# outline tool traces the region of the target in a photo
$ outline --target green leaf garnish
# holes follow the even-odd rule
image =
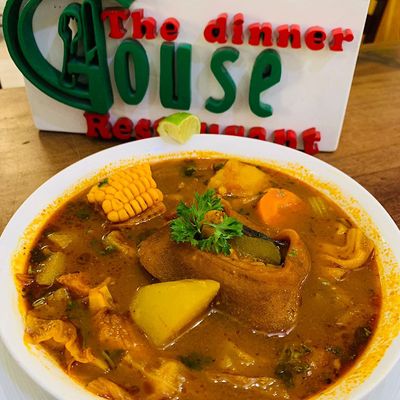
[[[208,356],[206,356],[196,352],[193,352],[186,356],[179,356],[178,359],[186,366],[190,369],[199,371],[203,369],[215,361],[214,359]]]
[[[203,195],[195,194],[195,201],[190,207],[180,202],[177,208],[178,218],[172,221],[171,226],[171,238],[178,243],[189,243],[193,246],[201,250],[218,254],[222,253],[225,255],[229,255],[231,251],[230,239],[243,235],[243,226],[240,222],[233,218],[225,215],[220,223],[213,223],[205,220],[206,214],[210,211],[223,211],[223,207],[220,198],[217,197],[214,190],[208,190]],[[206,238],[202,233],[202,228],[206,225],[211,227],[213,233]]]
[[[99,188],[104,186],[108,184],[108,178],[106,178],[102,180],[98,183],[98,186]]]

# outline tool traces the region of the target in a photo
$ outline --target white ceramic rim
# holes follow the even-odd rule
[[[356,198],[360,206],[373,220],[385,245],[391,250],[397,266],[394,268],[400,271],[400,232],[391,218],[377,200],[355,181],[337,169],[318,159],[292,149],[267,142],[244,138],[207,135],[195,135],[187,144],[180,145],[168,140],[156,138],[119,145],[94,154],[74,164],[55,175],[34,192],[21,206],[8,223],[0,239],[0,302],[3,312],[0,321],[0,336],[15,360],[35,382],[59,400],[81,399],[86,400],[97,398],[75,383],[37,348],[28,348],[23,341],[23,322],[18,307],[18,297],[10,265],[14,252],[18,249],[20,236],[35,218],[50,204],[76,185],[78,180],[90,178],[107,165],[127,160],[135,161],[172,154],[199,151],[208,151],[221,153],[235,157],[254,159],[280,167],[298,165],[314,174],[317,178],[339,187],[344,197]],[[353,400],[360,400],[373,389],[388,373],[400,358],[400,341],[398,336],[390,345],[384,356],[372,373],[365,381],[351,390],[351,395],[346,391],[346,398]],[[329,390],[318,398],[335,399],[340,391],[340,383],[334,391]]]

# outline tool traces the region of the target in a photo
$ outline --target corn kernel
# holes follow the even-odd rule
[[[110,221],[116,223],[114,222],[118,222],[120,221],[118,212],[116,211],[111,211],[111,212],[107,214],[107,217]]]
[[[139,179],[139,175],[138,175],[134,172],[133,171],[129,171],[128,173],[130,177],[131,177],[133,182],[137,181]]]
[[[140,205],[136,199],[134,201],[133,199],[130,203],[136,214],[140,214],[142,211],[142,207],[141,209]]]
[[[112,186],[109,186],[105,187],[105,192],[108,194],[115,194],[117,190],[113,187]]]
[[[141,197],[143,198],[146,203],[147,207],[151,207],[154,203],[154,202],[152,198],[148,192],[144,192],[146,193],[143,193]]]
[[[123,190],[123,192],[127,198],[128,200],[129,201],[135,198],[134,197],[134,196],[131,191],[128,187],[125,187]]]
[[[115,198],[119,200],[123,203],[126,203],[130,201],[128,199],[122,191],[118,191],[115,195]]]
[[[149,163],[144,164],[118,171],[110,176],[102,182],[101,188],[97,185],[93,186],[87,195],[88,201],[92,203],[99,203],[110,222],[123,222],[136,216],[154,206],[162,200],[163,196],[161,192],[157,187],[156,183],[152,177]]]
[[[138,196],[136,199],[138,203],[139,203],[142,210],[143,210],[147,209],[147,205],[142,196]]]
[[[90,203],[94,203],[96,201],[95,197],[95,193],[91,191],[90,191],[87,196],[88,200]]]
[[[119,221],[124,221],[129,219],[129,216],[126,210],[124,209],[122,209],[118,211]]]
[[[95,192],[95,201],[100,203],[101,202],[105,199],[106,195],[103,191],[98,190],[98,191]]]
[[[117,199],[113,199],[112,201],[111,199],[112,209],[118,211],[123,208],[123,206],[122,202]]]
[[[156,188],[157,186],[157,185],[153,178],[151,177],[148,178],[150,182],[150,187],[152,188]]]
[[[109,179],[109,184],[118,191],[118,190],[122,190],[123,186],[122,184],[117,181],[113,179]]]
[[[133,180],[131,176],[125,171],[121,171],[120,173],[124,180],[125,179],[127,182],[131,183]]]
[[[141,181],[145,187],[146,189],[146,190],[150,188],[151,186],[149,179],[147,177],[143,177],[142,176]]]
[[[111,200],[105,200],[102,204],[103,211],[107,214],[111,212],[113,209],[112,205]]]
[[[126,204],[124,204],[124,208],[127,212],[129,216],[130,217],[134,217],[136,214],[134,210],[130,204],[128,203]]]
[[[140,194],[144,193],[146,190],[146,189],[142,182],[140,181],[142,180],[138,180],[136,183],[136,185],[138,189]]]
[[[140,195],[139,189],[137,187],[135,183],[133,183],[129,185],[129,189],[130,189],[134,197],[136,197]]]

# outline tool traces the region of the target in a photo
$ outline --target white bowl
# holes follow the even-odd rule
[[[207,135],[196,135],[188,143],[181,145],[157,138],[124,144],[100,152],[86,158],[60,172],[44,184],[29,197],[10,220],[0,239],[0,301],[2,312],[0,322],[1,337],[14,358],[33,380],[59,400],[69,400],[74,399],[87,400],[96,398],[72,380],[36,346],[28,347],[24,342],[24,324],[14,277],[15,269],[22,265],[27,256],[23,251],[25,245],[33,240],[46,219],[64,200],[114,167],[144,159],[160,159],[192,156],[199,152],[213,152],[207,156],[233,156],[260,162],[289,173],[317,188],[338,203],[375,242],[378,256],[383,296],[382,314],[372,343],[353,368],[335,385],[318,395],[318,399],[361,399],[371,391],[389,372],[400,357],[399,325],[400,303],[400,232],[383,207],[364,189],[348,176],[322,161],[286,147],[250,139]]]

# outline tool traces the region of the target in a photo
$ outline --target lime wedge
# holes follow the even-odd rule
[[[184,143],[188,140],[195,134],[200,133],[201,125],[200,121],[198,117],[194,115],[189,113],[182,112],[173,114],[165,118],[159,123],[158,128],[158,132],[161,137],[170,137],[180,143]]]

